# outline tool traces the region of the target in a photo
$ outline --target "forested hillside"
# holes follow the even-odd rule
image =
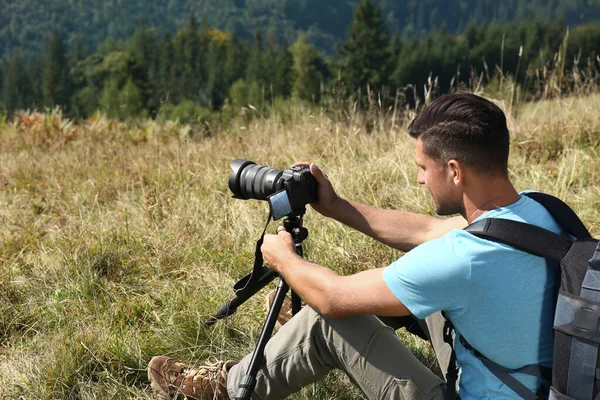
[[[294,42],[300,33],[304,33],[312,44],[321,52],[331,54],[337,45],[344,41],[358,0],[155,0],[151,2],[139,0],[4,0],[0,4],[0,59],[17,47],[23,57],[41,53],[45,41],[54,28],[59,28],[63,39],[69,48],[77,36],[89,51],[95,51],[97,45],[109,37],[116,39],[127,39],[134,33],[141,21],[160,32],[168,31],[172,34],[185,26],[191,12],[195,13],[199,21],[246,39],[253,37],[257,30],[273,32],[280,41]],[[380,0],[383,10],[383,18],[390,32],[411,35],[420,35],[444,25],[449,33],[461,33],[470,22],[481,23],[529,20],[562,21],[571,26],[600,20],[600,0],[427,0]]]
[[[0,115],[12,116],[18,110],[60,107],[70,117],[85,118],[99,110],[111,118],[126,119],[132,117],[174,119],[210,127],[220,126],[245,109],[255,110],[247,114],[266,116],[289,98],[341,111],[350,102],[361,108],[378,103],[381,108],[413,105],[425,97],[463,88],[503,91],[513,100],[548,97],[596,79],[600,72],[600,24],[587,24],[570,27],[561,22],[529,21],[479,24],[469,23],[461,34],[453,34],[444,27],[421,36],[392,33],[385,18],[390,13],[374,0],[362,0],[356,7],[345,37],[332,57],[324,57],[305,34],[290,42],[286,42],[270,31],[245,39],[234,32],[228,32],[212,26],[191,13],[183,26],[172,34],[145,23],[139,25],[131,36],[124,40],[105,39],[94,52],[86,48],[83,40],[76,39],[71,44],[63,38],[66,26],[55,27],[41,45],[40,54],[27,57],[15,49],[0,62]]]

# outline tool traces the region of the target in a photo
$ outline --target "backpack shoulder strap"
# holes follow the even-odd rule
[[[559,225],[572,235],[578,239],[591,238],[591,235],[575,212],[565,203],[561,200],[551,195],[538,192],[523,193],[528,197],[543,205],[554,218]]]
[[[466,227],[466,231],[479,237],[503,243],[515,248],[529,253],[535,255],[560,262],[572,246],[572,241],[553,232],[537,226],[517,221],[498,218],[488,218],[476,222]]]

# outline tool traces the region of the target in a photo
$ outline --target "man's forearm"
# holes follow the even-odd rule
[[[303,258],[294,254],[279,263],[278,271],[294,291],[308,304],[323,315],[330,315],[336,306],[336,302],[332,299],[333,289],[339,276],[329,269],[310,262]]]
[[[466,222],[461,216],[448,219],[440,219],[425,215],[395,210],[385,210],[346,200],[340,199],[336,206],[335,212],[331,216],[335,219],[389,246],[406,252],[430,239],[442,236],[452,229],[466,227]]]

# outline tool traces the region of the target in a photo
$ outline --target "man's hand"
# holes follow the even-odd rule
[[[444,235],[453,229],[462,229],[467,225],[467,221],[460,216],[445,219],[435,218],[427,215],[397,210],[386,210],[343,199],[337,195],[329,179],[314,163],[300,162],[293,166],[309,166],[311,172],[318,183],[318,201],[311,203],[312,208],[324,216],[332,218],[377,240],[389,246],[406,252],[427,241]]]
[[[287,232],[282,226],[277,228],[277,235],[265,234],[261,248],[264,262],[266,266],[275,271],[280,273],[282,265],[287,261],[295,257],[298,257],[295,251],[294,243],[291,234]]]
[[[296,254],[292,237],[283,227],[279,227],[276,235],[268,234],[264,236],[261,250],[265,264],[270,268],[282,275],[293,290],[308,304],[320,313],[330,317],[339,318],[357,314],[375,314],[385,316],[409,315],[410,311],[400,302],[387,286],[383,278],[383,268],[367,270],[350,276],[339,276],[328,268],[309,262]]]
[[[328,217],[333,217],[336,210],[336,205],[340,202],[341,198],[336,193],[328,177],[316,164],[307,162],[300,162],[293,165],[294,166],[309,166],[310,171],[318,183],[318,200],[310,204],[312,208],[321,214]]]

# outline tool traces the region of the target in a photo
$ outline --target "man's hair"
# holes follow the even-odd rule
[[[431,158],[440,160],[445,163],[453,158],[480,173],[507,176],[507,168],[509,152],[509,132],[507,127],[505,115],[501,109],[490,101],[473,94],[463,93],[441,96],[424,109],[411,123],[408,128],[408,133],[415,139],[421,138],[424,154]]]

